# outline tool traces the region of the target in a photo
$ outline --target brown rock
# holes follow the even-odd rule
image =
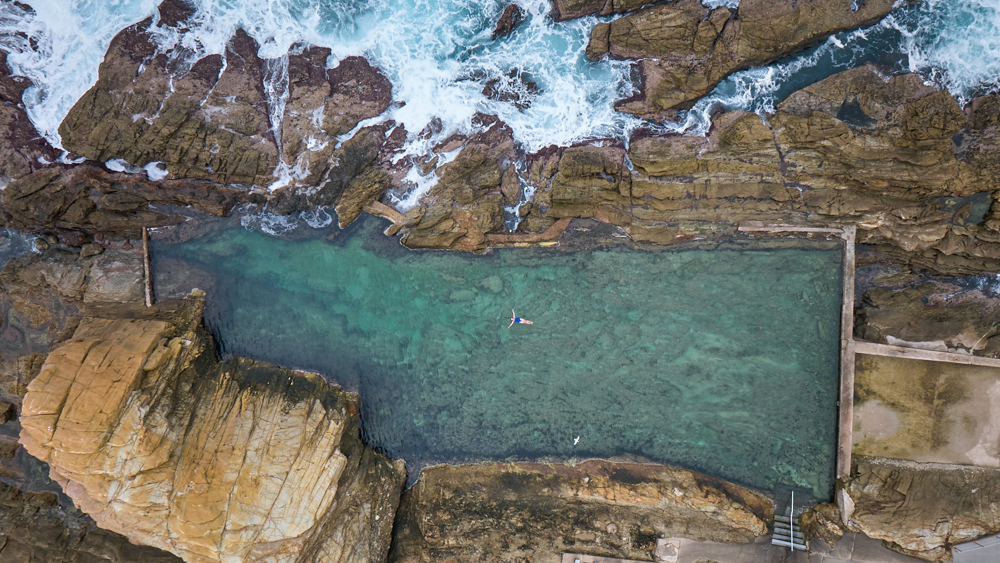
[[[649,117],[665,117],[707,93],[732,72],[764,64],[807,47],[834,33],[875,22],[889,13],[893,6],[892,0],[868,0],[856,11],[851,11],[851,4],[833,0],[743,0],[736,14],[723,7],[708,11],[699,0],[681,0],[674,2],[656,5],[611,22],[609,41],[612,57],[641,60],[642,92],[635,97],[621,101],[615,106],[621,111]],[[595,34],[605,32],[595,28]]]
[[[603,22],[598,22],[592,30],[586,49],[586,55],[589,60],[595,61],[599,61],[608,53],[610,46],[610,33],[611,27],[609,23]]]
[[[317,203],[313,205],[333,205],[350,178],[344,179],[348,174],[359,175],[362,167],[357,165],[356,159],[335,152],[338,142],[337,137],[350,132],[362,120],[379,115],[386,110],[391,100],[391,84],[378,70],[361,57],[349,57],[341,61],[335,69],[326,70],[325,65],[331,51],[327,48],[307,47],[302,53],[289,56],[289,92],[282,124],[282,148],[285,160],[300,178],[294,181],[284,191],[312,193],[318,185],[329,196],[316,199],[329,199],[329,203]],[[371,144],[371,133],[377,132],[384,135],[386,127],[369,127],[355,137],[364,134],[364,138],[355,142]],[[340,191],[326,186],[331,181]],[[375,158],[372,154],[367,158],[369,162]],[[375,153],[381,145],[380,137]]]
[[[85,258],[98,255],[104,252],[104,248],[101,244],[95,243],[89,243],[81,246],[81,257]]]
[[[21,442],[29,453],[49,463],[51,477],[103,528],[127,535],[132,541],[168,550],[191,562],[232,560],[319,561],[380,560],[388,548],[389,534],[404,474],[402,467],[364,447],[359,438],[356,399],[309,375],[237,358],[216,365],[209,338],[200,325],[199,302],[167,303],[153,307],[111,311],[83,319],[72,340],[52,350],[38,377],[29,386],[23,402]]]
[[[73,166],[54,166],[28,175],[13,182],[0,192],[0,219],[11,227],[28,232],[58,231],[64,243],[79,246],[89,241],[94,234],[99,233],[138,237],[141,227],[156,227],[183,222],[183,218],[148,210],[149,203],[190,206],[215,215],[225,215],[247,195],[243,192],[207,183],[168,179],[153,182],[140,175],[112,173],[92,164]]]
[[[587,145],[565,149],[559,161],[559,168],[552,180],[549,215],[556,218],[569,217],[593,217],[605,222],[627,227],[631,221],[631,177],[624,163],[625,152],[622,148]]]
[[[32,85],[31,81],[21,76],[14,76],[7,62],[8,52],[0,50],[0,180],[5,182],[22,177],[34,171],[45,167],[44,163],[56,161],[60,154],[43,139],[29,119],[23,105],[22,96],[24,91]],[[10,10],[31,10],[24,5],[11,5]]]
[[[495,27],[492,38],[494,41],[500,38],[510,35],[524,20],[524,11],[516,4],[511,3],[506,6]]]
[[[656,537],[688,537],[698,540],[750,542],[768,530],[765,522],[774,516],[769,500],[755,492],[687,470],[662,466],[590,461],[570,466],[560,464],[504,463],[424,468],[417,483],[402,496],[390,560],[395,563],[423,561],[474,561],[486,552],[495,561],[555,561],[566,551],[622,558],[652,560]]]
[[[947,561],[952,557],[947,547],[1000,531],[1000,518],[992,507],[1000,501],[1000,470],[993,468],[932,465],[880,458],[856,459],[857,467],[844,487],[856,506],[849,524],[849,529],[887,542],[895,549],[909,555],[930,561]]]
[[[511,167],[515,159],[514,143],[509,128],[497,121],[489,128],[468,141],[453,161],[446,163],[433,172],[437,177],[437,182],[420,203],[420,218],[414,226],[406,227],[401,242],[410,248],[449,248],[474,251],[484,249],[487,245],[486,234],[501,228],[503,221],[503,197],[501,189],[505,168]]]
[[[56,506],[56,496],[50,492],[22,492],[4,483],[0,483],[0,559],[6,562],[85,563],[181,563],[180,559],[166,552],[148,547],[132,545],[124,536],[97,528],[86,516],[76,510]]]
[[[0,401],[0,424],[6,424],[8,421],[17,419],[16,407],[12,404],[4,401]]]
[[[917,346],[941,350],[947,349],[1000,358],[1000,339],[993,338],[1000,333],[1000,299],[987,297],[977,289],[969,290],[950,284],[928,282],[915,287],[894,291],[884,288],[873,288],[865,292],[855,315],[855,337],[873,342],[897,344],[902,340]]]
[[[799,526],[807,540],[817,537],[823,539],[827,545],[832,546],[838,542],[846,532],[841,522],[841,514],[837,504],[823,503],[812,506],[799,517]]]

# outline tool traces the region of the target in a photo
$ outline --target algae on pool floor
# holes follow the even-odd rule
[[[339,246],[316,240],[289,242],[237,227],[179,245],[157,244],[154,254],[161,264],[182,262],[214,274],[215,282],[205,317],[223,352],[319,372],[362,395],[362,431],[370,444],[412,464],[496,459],[581,458],[633,455],[661,463],[677,464],[765,490],[793,486],[826,500],[832,493],[836,437],[841,252],[834,242],[823,248],[764,250],[661,251],[595,250],[569,253],[535,249],[500,250],[486,256],[436,252],[378,251],[377,221],[368,219]],[[508,327],[511,308],[536,324]],[[185,276],[175,267],[160,276]]]

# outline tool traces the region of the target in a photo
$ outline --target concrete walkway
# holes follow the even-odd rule
[[[919,563],[921,560],[902,555],[883,547],[880,540],[869,538],[863,535],[848,533],[831,548],[821,539],[811,540],[809,552],[796,551],[792,553],[789,549],[770,545],[770,535],[760,537],[753,544],[733,544],[710,542],[697,542],[689,539],[677,538],[667,540],[677,546],[675,563],[846,563],[850,562],[871,563]]]

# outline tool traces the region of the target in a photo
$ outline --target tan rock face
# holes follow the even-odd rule
[[[611,22],[610,33],[602,26],[596,27],[588,54],[591,59],[598,60],[606,50],[615,58],[639,60],[643,91],[637,97],[619,102],[617,110],[653,118],[668,117],[684,105],[706,94],[732,72],[763,64],[805,48],[834,33],[874,22],[888,14],[894,4],[893,0],[871,0],[863,3],[857,11],[851,11],[851,4],[835,0],[742,0],[738,12],[722,7],[709,11],[697,0],[682,0],[652,6]],[[581,9],[569,9],[568,13],[580,13]]]
[[[239,358],[215,364],[195,306],[188,304],[170,311],[163,303],[149,313],[140,311],[131,318],[85,317],[71,340],[54,349],[29,387],[23,402],[21,442],[30,453],[50,464],[50,474],[82,510],[104,528],[124,534],[134,542],[169,550],[190,562],[231,561],[350,561],[379,559],[387,549],[392,518],[404,475],[402,467],[365,448],[360,442],[354,400],[315,378]]]
[[[505,171],[512,166],[516,156],[510,130],[499,121],[470,139],[456,139],[458,153],[453,161],[448,162],[429,172],[437,177],[436,183],[421,201],[420,206],[411,210],[413,220],[407,223],[401,242],[410,248],[450,248],[470,251],[481,250],[486,247],[486,233],[499,229],[503,223],[504,196],[501,190]]]
[[[478,561],[487,552],[491,561],[557,561],[564,550],[612,557],[652,560],[656,537],[687,537],[698,540],[749,542],[767,531],[765,521],[773,517],[770,501],[756,492],[684,469],[655,465],[623,464],[601,461],[590,461],[572,466],[557,464],[489,464],[424,468],[417,483],[403,495],[390,561],[395,563],[423,561]]]
[[[101,66],[97,84],[73,107],[59,128],[65,147],[98,162],[119,158],[139,167],[160,160],[173,177],[249,186],[270,186],[283,175],[290,178],[285,189],[321,188],[338,166],[338,158],[332,158],[340,136],[351,131],[361,120],[383,113],[391,100],[391,83],[361,57],[349,57],[332,69],[325,69],[330,49],[310,47],[289,55],[286,62],[260,60],[257,43],[240,29],[229,41],[224,55],[210,55],[192,62],[182,48],[159,49],[153,36],[161,30],[148,19],[120,32],[114,39]],[[288,75],[286,104],[274,129],[280,129],[280,139],[276,139],[269,114],[279,109],[270,106],[264,80],[282,76],[285,69]],[[163,16],[156,25],[160,27],[176,27],[181,24]],[[167,1],[161,11],[178,3]]]
[[[995,508],[1000,502],[1000,470],[980,467],[937,466],[880,458],[861,458],[857,463],[857,470],[844,486],[856,506],[848,529],[894,544],[904,553],[930,561],[947,561],[952,557],[947,547],[1000,531],[1000,519]]]

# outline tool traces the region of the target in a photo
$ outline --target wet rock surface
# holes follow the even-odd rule
[[[834,33],[876,22],[890,12],[894,4],[891,0],[875,0],[861,3],[855,11],[851,4],[834,0],[784,1],[760,0],[742,0],[737,11],[722,7],[709,10],[698,0],[682,0],[654,5],[613,21],[608,26],[595,26],[587,56],[596,61],[607,53],[616,58],[638,60],[641,77],[641,94],[616,104],[617,110],[651,118],[672,117],[680,109],[706,94],[732,72],[764,64],[807,47]],[[610,6],[602,8],[601,13],[621,13],[635,8],[625,2],[609,2]],[[575,6],[562,6],[556,2],[557,13],[582,15],[589,9]]]
[[[82,319],[71,340],[55,347],[26,391],[21,412],[21,442],[29,453],[50,464],[50,475],[100,527],[122,533],[133,541],[170,551],[189,561],[220,561],[232,558],[283,561],[349,561],[381,559],[388,548],[390,528],[404,475],[401,465],[380,456],[359,442],[356,400],[312,376],[238,358],[217,364],[200,320],[199,302],[164,302],[152,308],[107,307]]]
[[[191,206],[214,215],[227,215],[236,204],[248,200],[245,192],[206,182],[168,179],[150,181],[142,174],[115,173],[94,164],[57,165],[27,175],[11,183],[0,192],[0,221],[12,228],[31,233],[58,233],[71,246],[83,246],[96,236],[139,239],[142,227],[156,227],[179,224],[184,217],[153,211],[149,204]]]
[[[330,49],[305,46],[285,59],[263,60],[257,55],[258,45],[244,30],[237,30],[223,55],[209,55],[199,58],[181,46],[160,47],[156,36],[173,27],[183,27],[183,11],[171,0],[159,9],[175,16],[147,19],[126,29],[114,38],[101,68],[97,84],[77,102],[59,128],[65,148],[99,163],[119,158],[136,167],[161,162],[172,177],[264,188],[284,178],[285,189],[321,185],[338,163],[332,157],[339,136],[349,132],[362,120],[383,113],[391,99],[391,84],[361,57],[348,57],[333,68],[326,69]]]
[[[766,531],[767,523],[773,516],[770,501],[756,492],[687,470],[656,465],[588,461],[574,465],[528,463],[425,467],[417,483],[403,495],[389,562],[432,561],[534,561],[557,560],[565,550],[609,557],[652,559],[657,537],[676,537],[729,542],[749,542]]]
[[[925,464],[880,458],[861,458],[856,461],[856,469],[844,487],[854,503],[854,510],[849,520],[848,529],[882,540],[894,550],[929,561],[951,560],[950,546],[1000,531],[1000,520],[995,509],[1000,491],[1000,470],[993,468]]]
[[[28,117],[22,99],[24,91],[32,85],[29,79],[13,75],[7,63],[8,52],[0,50],[0,177],[4,182],[19,178],[43,167],[59,158],[59,152],[51,147],[46,140],[42,138]]]
[[[888,288],[872,288],[865,292],[855,315],[855,338],[874,342],[926,349],[966,353],[991,357],[1000,357],[1000,339],[994,338],[1000,334],[1000,299],[984,295],[983,290],[939,282],[927,282],[919,285],[894,291]]]

